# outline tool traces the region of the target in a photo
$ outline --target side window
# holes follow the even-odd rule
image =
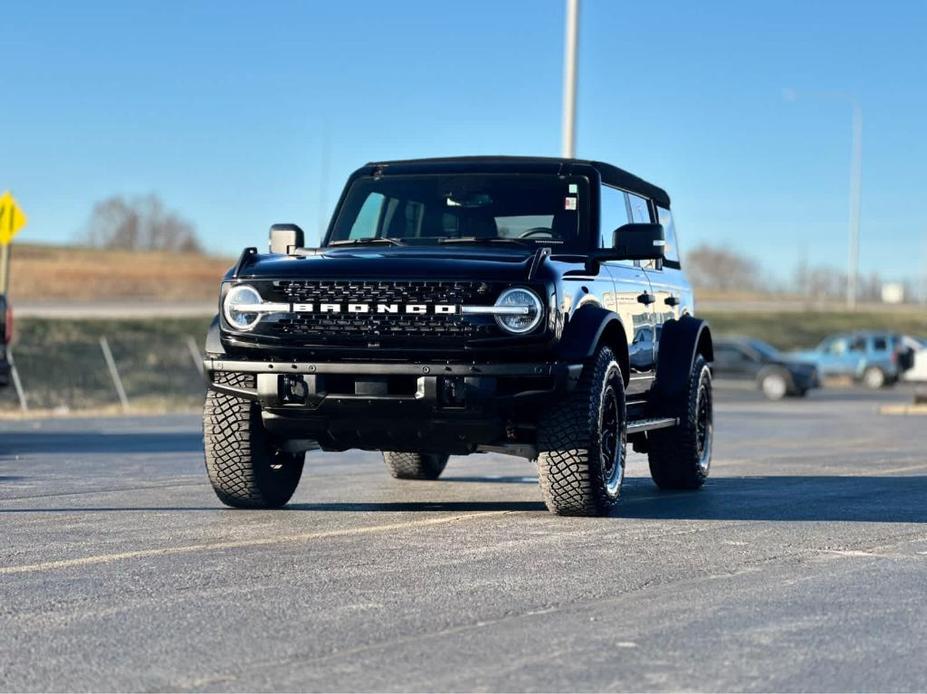
[[[625,196],[623,191],[602,184],[600,196],[600,229],[599,248],[607,248],[612,246],[612,235],[615,229],[630,222]]]
[[[863,337],[858,337],[853,339],[849,346],[849,351],[854,352],[866,352],[866,339]]]
[[[665,259],[670,267],[679,267],[680,259],[680,255],[672,213],[667,209],[661,207],[657,207],[658,215],[658,222],[664,227],[666,243],[665,250]]]
[[[874,351],[883,352],[889,350],[888,341],[885,337],[875,337],[873,340],[873,347]]]
[[[379,193],[371,193],[366,198],[358,213],[350,230],[348,239],[369,238],[374,237],[378,235],[379,227],[385,196]]]
[[[648,200],[632,193],[629,193],[628,196],[630,204],[632,220],[635,223],[651,223],[651,218]]]

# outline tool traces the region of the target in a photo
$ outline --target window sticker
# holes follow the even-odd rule
[[[578,184],[574,183],[572,183],[568,185],[568,192],[572,195],[576,195],[578,192]]]
[[[565,199],[565,203],[564,210],[577,210],[577,198],[574,196],[567,196]]]

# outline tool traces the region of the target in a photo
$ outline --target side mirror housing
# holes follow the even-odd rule
[[[665,233],[662,225],[653,223],[632,223],[621,226],[613,232],[613,246],[620,259],[631,260],[663,260],[665,255]]]
[[[294,224],[275,224],[271,226],[269,234],[269,252],[273,254],[290,254],[296,249],[302,248],[305,242],[303,230],[298,226]]]
[[[653,223],[630,223],[620,227],[613,232],[613,248],[597,250],[594,254],[597,259],[604,260],[652,260],[659,261],[664,259],[665,251],[665,233],[662,225]]]

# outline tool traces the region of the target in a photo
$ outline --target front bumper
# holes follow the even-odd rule
[[[265,426],[273,433],[285,439],[311,439],[327,449],[342,450],[349,448],[467,453],[482,445],[533,440],[538,414],[558,395],[576,387],[583,365],[557,362],[472,364],[450,363],[293,362],[207,359],[203,362],[213,390],[259,402]]]

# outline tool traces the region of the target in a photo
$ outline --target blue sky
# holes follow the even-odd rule
[[[297,221],[315,238],[348,173],[368,160],[456,154],[559,154],[564,6],[562,0],[437,2],[39,2],[5,2],[0,47],[4,96],[0,117],[0,189],[11,189],[31,218],[22,240],[68,242],[83,228],[94,202],[113,194],[157,194],[195,224],[210,250],[235,255],[244,245],[263,245],[270,222]],[[845,99],[819,95],[839,90],[856,95],[864,112],[861,270],[894,278],[927,274],[927,212],[924,167],[927,156],[927,2],[638,2],[583,0],[577,155],[613,162],[665,187],[672,195],[683,249],[702,242],[725,243],[756,257],[771,273],[787,277],[803,253],[812,263],[846,265],[851,108]],[[328,176],[322,181],[323,141],[330,137]],[[796,89],[798,100],[783,99],[783,88]]]

